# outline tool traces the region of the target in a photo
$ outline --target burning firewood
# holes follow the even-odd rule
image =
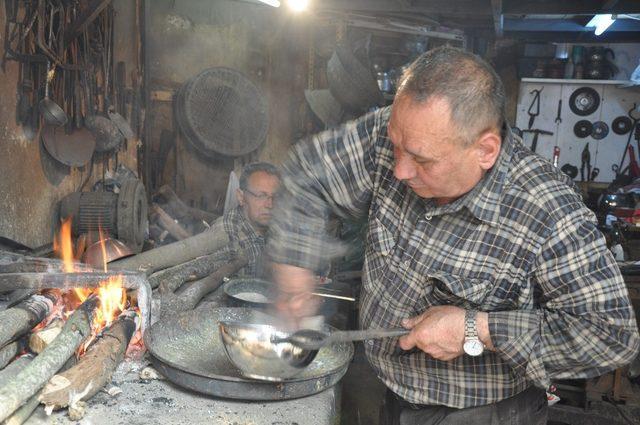
[[[221,266],[224,261],[228,261],[234,254],[228,246],[209,255],[203,256],[182,264],[166,269],[162,270],[151,275],[148,280],[152,288],[160,287],[160,292],[173,292],[185,282],[198,279],[208,275]]]
[[[210,232],[204,232],[189,238],[143,252],[139,254],[109,263],[109,270],[127,270],[144,272],[149,275],[156,271],[175,266],[186,262],[198,257],[212,253],[224,247],[230,242],[225,232],[216,233]]]
[[[165,229],[177,240],[182,240],[194,236],[189,232],[163,209],[157,204],[152,204],[151,210],[160,226]]]
[[[130,340],[136,329],[135,318],[135,312],[129,310],[121,315],[110,327],[105,329],[102,335],[88,350],[81,358],[76,365],[64,372],[55,376],[47,383],[39,397],[40,401],[50,408],[58,409],[74,404],[74,394],[85,394],[78,400],[88,400],[105,386],[109,382],[114,371],[123,359]]]
[[[50,291],[41,295],[39,294],[33,295],[12,308],[0,312],[0,322],[3,326],[0,326],[0,347],[20,336],[28,332],[45,318],[50,315],[55,305],[59,302],[60,294],[58,291]]]
[[[62,330],[64,323],[62,320],[54,320],[48,325],[44,328],[33,332],[29,337],[29,347],[33,352],[38,354],[42,352],[59,334]]]
[[[206,277],[195,282],[182,293],[178,296],[172,293],[164,293],[163,296],[161,310],[161,316],[174,313],[178,311],[190,310],[194,308],[197,304],[205,295],[218,288],[222,283],[224,278],[235,273],[247,264],[247,259],[244,255],[240,255],[236,260],[221,267],[214,273]]]
[[[2,382],[0,389],[0,422],[6,419],[41,388],[64,364],[73,354],[80,345],[91,333],[93,316],[99,300],[93,295],[77,308],[67,321],[62,331],[52,343],[27,366],[12,378]]]
[[[0,348],[0,370],[4,368],[19,354],[23,351],[26,345],[23,339],[20,339]]]

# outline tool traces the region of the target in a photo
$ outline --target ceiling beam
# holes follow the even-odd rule
[[[538,1],[504,0],[502,10],[504,15],[516,16],[521,15],[593,15],[599,12],[630,14],[640,13],[640,1],[634,0],[628,0],[608,1],[603,4],[602,0],[578,0],[568,1],[548,0]]]
[[[396,1],[378,0],[326,0],[318,3],[315,7],[319,10],[326,9],[352,11],[358,11],[372,13],[382,13],[397,12],[420,13],[428,15],[441,16],[466,17],[482,17],[491,18],[491,10],[482,2],[471,0],[462,0],[458,1],[448,0],[435,0],[419,3],[412,1],[409,6],[401,4],[400,0]],[[407,3],[407,1],[402,1],[402,3]]]

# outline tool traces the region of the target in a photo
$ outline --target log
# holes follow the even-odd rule
[[[62,330],[64,323],[62,320],[54,320],[46,327],[37,331],[31,333],[29,337],[29,347],[31,351],[37,354],[41,353],[59,334]]]
[[[91,328],[94,311],[98,303],[98,298],[91,296],[82,305],[77,308],[67,321],[61,333],[48,347],[14,377],[0,384],[0,421],[5,420],[40,389],[66,362],[80,345],[91,333]]]
[[[230,247],[226,247],[209,255],[203,256],[182,264],[157,272],[150,276],[148,280],[151,287],[154,288],[160,287],[160,292],[173,292],[185,282],[202,278],[210,274],[218,268],[223,265],[222,262],[227,261],[233,258],[235,254]]]
[[[222,283],[224,278],[235,273],[246,265],[248,261],[245,255],[240,255],[236,260],[221,267],[211,275],[192,283],[193,284],[178,296],[172,293],[167,293],[163,294],[160,312],[161,317],[168,314],[193,309],[204,296],[210,292],[218,288]]]
[[[228,237],[225,232],[216,233],[210,232],[204,232],[186,239],[169,244],[129,257],[109,263],[109,270],[127,270],[144,272],[149,275],[156,271],[184,263],[198,257],[212,253],[227,245],[229,241]]]
[[[54,305],[58,303],[61,295],[58,291],[50,291],[41,295],[36,294],[21,302],[16,306],[0,312],[0,324],[0,347],[27,333],[48,316],[52,312]]]
[[[161,227],[167,230],[175,239],[180,240],[186,239],[194,235],[189,232],[173,218],[169,215],[166,211],[156,204],[153,204],[151,209],[156,215],[158,223]]]
[[[4,369],[0,370],[0,383],[8,381],[10,379],[12,379],[33,360],[34,356],[30,354],[26,354],[17,358],[7,366]]]
[[[184,203],[177,195],[170,186],[164,185],[155,193],[166,200],[167,206],[175,212],[179,217],[190,216],[197,220],[201,220],[211,224],[218,216],[210,212],[191,207]]]
[[[25,341],[21,339],[10,343],[1,348],[0,349],[0,370],[4,368],[16,357],[23,351],[26,346]]]
[[[88,400],[105,386],[111,379],[113,373],[123,359],[130,340],[136,329],[135,318],[136,312],[130,311],[123,315],[103,332],[102,336],[93,344],[75,366],[53,377],[42,390],[39,399],[48,408],[58,409],[68,406],[78,400],[72,400],[75,394],[84,394],[79,400]]]
[[[138,273],[134,273],[125,271],[110,272],[89,272],[67,273],[62,272],[42,273],[0,273],[0,290],[8,288],[12,290],[23,289],[35,289],[39,290],[48,288],[69,289],[80,287],[90,288],[99,286],[101,282],[117,276],[122,276],[124,286],[130,289],[139,287],[140,282],[144,277]]]
[[[2,425],[21,425],[27,421],[31,416],[40,403],[38,396],[39,393],[30,398],[29,400],[18,409],[7,419],[5,421]]]

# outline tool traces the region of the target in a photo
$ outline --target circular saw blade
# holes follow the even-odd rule
[[[600,104],[600,96],[596,90],[590,87],[582,87],[575,90],[571,95],[569,105],[572,112],[580,116],[586,116],[591,114],[597,110]]]
[[[574,134],[579,138],[585,138],[591,135],[593,130],[593,126],[591,122],[587,120],[579,120],[574,126]]]
[[[594,139],[599,140],[603,139],[607,136],[609,132],[609,128],[607,124],[602,121],[598,121],[594,123],[593,122],[593,126],[592,130],[591,135]]]

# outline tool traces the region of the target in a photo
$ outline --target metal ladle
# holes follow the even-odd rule
[[[289,343],[306,350],[317,350],[331,343],[347,342],[403,336],[408,334],[410,330],[402,328],[393,328],[389,329],[375,329],[327,332],[310,329],[304,329],[297,331],[286,337],[279,337],[273,334],[270,341],[275,344],[284,343]]]
[[[67,123],[68,119],[67,115],[61,107],[49,97],[49,90],[50,82],[53,78],[53,73],[50,68],[50,62],[47,62],[47,73],[45,85],[45,96],[39,103],[39,109],[41,112],[46,123],[50,125],[59,126],[63,126]]]

